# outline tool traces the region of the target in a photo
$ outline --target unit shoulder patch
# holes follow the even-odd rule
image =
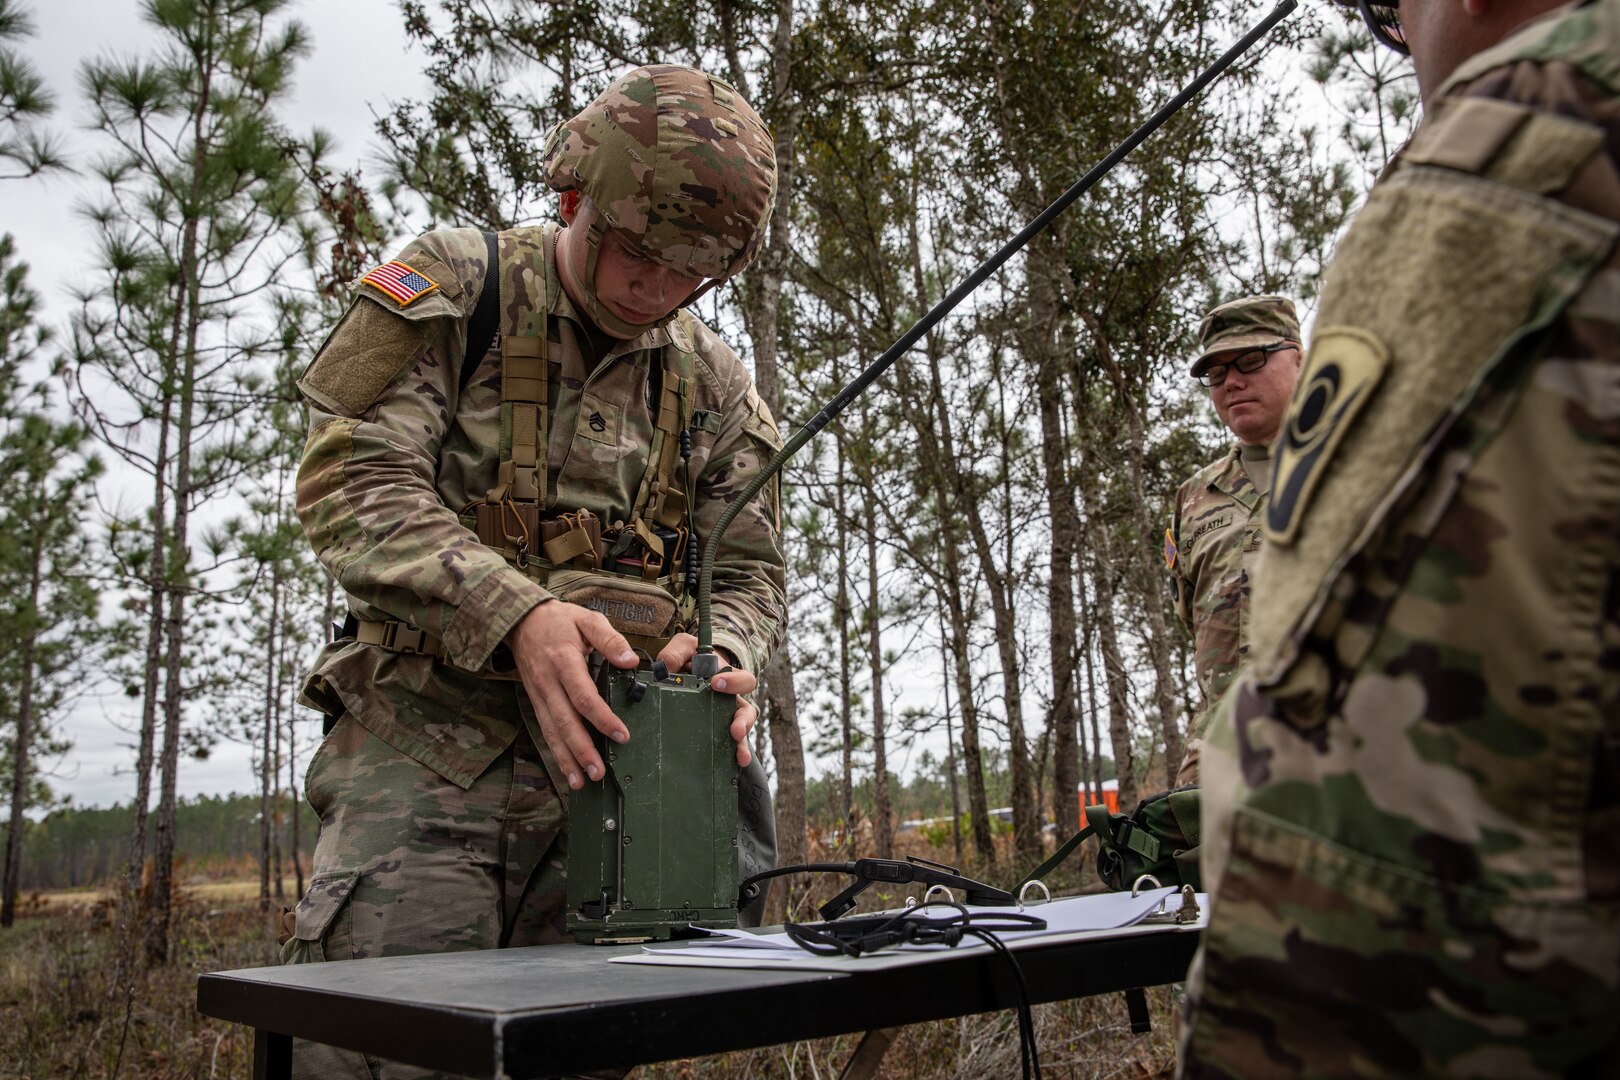
[[[1178,549],[1170,528],[1166,528],[1164,535],[1164,556],[1167,569],[1174,570],[1178,554]]]
[[[1273,485],[1265,513],[1266,540],[1284,546],[1293,544],[1302,518],[1325,473],[1327,463],[1380,382],[1390,362],[1390,351],[1379,337],[1360,328],[1332,327],[1317,330],[1298,388],[1274,448],[1275,466]]]

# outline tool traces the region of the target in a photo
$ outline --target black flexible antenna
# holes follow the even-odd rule
[[[1283,0],[1268,15],[1000,249],[977,268],[798,431],[728,506],[704,544],[698,596],[698,652],[691,663],[694,676],[711,679],[719,670],[719,657],[713,652],[710,606],[713,567],[718,545],[730,523],[792,455],[822,429],[900,357],[1073,202],[1116,166],[1119,162],[1297,7],[1298,0]]]

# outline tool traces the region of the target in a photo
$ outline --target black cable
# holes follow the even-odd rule
[[[1018,1003],[1016,1009],[1018,1020],[1023,1080],[1040,1080],[1041,1075],[1038,1055],[1038,1047],[1027,986],[1019,964],[1008,947],[989,930],[966,924],[961,932],[981,939],[1006,960],[1013,974]]]
[[[1011,967],[1015,990],[1023,1080],[1041,1080],[1038,1049],[1027,985],[1017,960],[995,932],[1045,930],[1046,920],[1031,915],[1009,912],[972,912],[956,902],[935,901],[898,913],[849,917],[819,924],[785,923],[785,929],[791,941],[815,955],[856,957],[903,944],[956,946],[966,934],[987,943]],[[930,917],[924,910],[933,906],[953,908],[950,916]]]

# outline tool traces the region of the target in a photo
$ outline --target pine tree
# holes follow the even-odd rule
[[[41,760],[66,752],[67,744],[53,734],[54,725],[86,685],[98,650],[97,597],[90,574],[92,564],[85,530],[100,462],[83,454],[84,428],[56,419],[46,384],[25,388],[24,368],[45,338],[35,323],[37,297],[26,283],[26,265],[12,260],[12,240],[0,237],[0,401],[0,736],[10,733],[0,756],[9,785],[9,818],[0,886],[0,926],[10,927],[16,911],[25,811],[49,807],[54,799],[44,779]]]
[[[54,110],[54,100],[37,71],[20,50],[10,44],[32,35],[32,23],[25,9],[15,0],[0,0],[0,161],[10,162],[19,171],[0,173],[0,179],[19,179],[50,170],[67,168],[67,161],[58,139],[39,126],[39,122]]]
[[[168,957],[177,774],[188,698],[197,691],[193,632],[207,628],[198,611],[211,602],[210,562],[224,553],[198,545],[193,515],[212,494],[229,486],[264,454],[264,438],[252,410],[263,385],[262,360],[280,341],[260,297],[301,252],[293,227],[305,210],[302,177],[274,109],[289,92],[292,67],[308,46],[302,26],[281,20],[288,0],[147,0],[143,10],[160,41],[149,58],[91,60],[82,72],[103,154],[95,169],[104,191],[88,210],[99,235],[99,280],[81,292],[74,325],[75,403],[98,439],[152,482],[151,504],[115,520],[112,544],[133,599],[123,638],[134,652],[127,684],[143,708],[128,885],[139,881],[154,756],[159,766],[160,796],[155,823],[148,957],[160,963]]]

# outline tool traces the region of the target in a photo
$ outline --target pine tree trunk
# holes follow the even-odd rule
[[[1110,344],[1101,326],[1093,319],[1083,315],[1091,332],[1099,363],[1113,385],[1119,404],[1126,417],[1129,433],[1126,450],[1127,476],[1131,494],[1132,514],[1140,536],[1156,536],[1161,524],[1153,520],[1143,477],[1147,432],[1139,388],[1115,361]],[[1148,572],[1143,583],[1146,608],[1148,650],[1155,672],[1155,699],[1161,736],[1166,753],[1167,783],[1172,782],[1179,769],[1184,750],[1176,701],[1176,688],[1169,661],[1169,628],[1165,619],[1162,575]]]
[[[790,261],[790,219],[796,169],[795,148],[800,108],[788,95],[793,61],[793,6],[791,0],[778,0],[770,56],[771,98],[764,102],[751,90],[736,33],[733,2],[724,0],[719,4],[732,80],[772,124],[778,171],[778,194],[767,239],[758,259],[743,277],[741,292],[744,324],[753,345],[756,389],[779,423],[785,423],[778,368],[778,335],[783,286]],[[808,862],[805,764],[792,659],[787,643],[789,624],[784,624],[783,642],[762,671],[761,697],[776,770],[775,810],[779,866]]]
[[[275,679],[275,700],[272,720],[276,729],[276,765],[274,772],[276,818],[280,819],[279,809],[285,791],[293,791],[296,799],[295,787],[289,782],[287,789],[282,789],[280,767],[284,739],[290,779],[295,745],[295,734],[284,715],[289,665],[288,658],[289,641],[295,632],[289,616],[290,603],[284,598],[280,619],[281,624],[276,637],[278,643]],[[282,862],[283,846],[282,831],[278,828],[274,836],[276,868],[274,895],[278,900],[285,900],[285,889],[282,879]],[[289,814],[294,828],[288,851],[298,883],[301,886],[301,873],[297,865],[296,801],[289,804]],[[282,588],[284,597],[292,585],[283,583]],[[303,895],[300,887],[296,895]]]
[[[36,648],[41,627],[39,618],[44,556],[42,531],[33,531],[32,540],[27,630],[21,643],[15,738],[13,745],[13,771],[11,788],[10,813],[5,853],[3,885],[0,889],[0,927],[11,928],[15,918],[19,885],[22,838],[30,771]]]
[[[1014,601],[1014,557],[1011,547],[1014,533],[1009,519],[1001,522],[1007,548],[998,562],[976,500],[964,498],[958,503],[966,508],[970,532],[979,560],[980,571],[989,590],[1002,675],[1003,699],[1009,738],[1009,765],[1015,850],[1023,857],[1038,859],[1041,853],[1040,819],[1035,801],[1033,770],[1023,717],[1022,661]],[[1003,484],[1010,488],[1011,451],[1007,441],[1010,424],[1004,428],[1000,469]],[[1005,399],[1006,379],[996,379],[1001,417],[1008,414]],[[1002,503],[1005,514],[1011,515],[1011,491],[1004,489]],[[968,479],[958,473],[960,484]]]
[[[1103,566],[1098,575],[1098,598],[1096,613],[1099,637],[1109,695],[1109,730],[1119,787],[1119,805],[1122,811],[1129,812],[1139,800],[1133,747],[1129,728],[1128,677],[1118,640],[1115,619],[1115,582],[1111,554],[1105,541],[1101,554]]]
[[[777,779],[777,798],[775,809],[778,843],[778,865],[801,865],[808,862],[806,809],[802,794],[806,788],[805,766],[798,726],[798,707],[788,646],[785,641],[766,665],[762,693]],[[798,899],[807,889],[801,878],[780,878],[769,894],[765,923],[771,925],[783,923],[790,914],[797,918]],[[785,798],[783,792],[800,792],[798,800]],[[791,748],[787,744],[786,733],[791,733]]]
[[[853,690],[850,648],[850,627],[852,615],[848,575],[848,547],[847,488],[844,447],[841,437],[837,443],[837,465],[835,499],[836,584],[835,607],[839,652],[839,714],[842,739],[841,760],[841,808],[844,846],[847,856],[854,859],[857,853],[853,783]]]
[[[951,464],[957,457],[949,413],[943,401],[939,338],[932,332],[925,337],[928,384],[919,388],[912,378],[910,364],[901,363],[892,368],[899,406],[909,425],[932,436],[917,441],[918,459],[939,513],[940,573],[935,580],[935,590],[946,614],[944,645],[956,687],[962,726],[961,759],[968,792],[968,815],[975,851],[984,864],[995,862],[995,852],[983,768],[978,711],[974,696],[970,619],[961,592],[963,577],[961,541],[962,517],[954,509],[962,500]],[[909,221],[909,248],[913,288],[919,304],[928,296],[920,242],[914,216]]]
[[[157,964],[167,963],[172,916],[179,750],[184,712],[183,662],[186,600],[189,590],[189,519],[193,489],[192,459],[197,386],[198,338],[204,319],[202,308],[200,214],[207,212],[201,201],[209,143],[206,122],[212,107],[212,80],[218,63],[216,27],[209,21],[206,36],[198,42],[197,94],[190,111],[192,130],[190,173],[191,190],[178,253],[178,279],[174,285],[175,309],[169,340],[178,378],[179,412],[177,419],[170,558],[167,579],[174,590],[165,622],[166,654],[163,749],[160,761],[161,792],[154,838],[152,919],[148,940],[148,959]]]
[[[1080,781],[1079,751],[1076,740],[1079,717],[1075,658],[1077,629],[1074,596],[1074,567],[1080,532],[1080,523],[1067,468],[1069,450],[1060,415],[1063,403],[1062,384],[1051,358],[1047,358],[1040,372],[1040,420],[1042,432],[1042,459],[1052,534],[1049,564],[1048,609],[1052,671],[1052,707],[1047,729],[1053,733],[1054,770],[1053,777],[1055,821],[1059,835],[1068,836],[1077,830],[1077,793]]]
[[[271,610],[267,633],[265,687],[260,772],[260,886],[259,893],[261,908],[268,911],[270,902],[271,858],[273,823],[272,791],[279,772],[272,746],[273,740],[276,652],[275,645],[278,609],[280,598],[276,572],[272,571]]]
[[[1142,581],[1146,610],[1146,635],[1149,654],[1155,671],[1155,697],[1166,760],[1166,788],[1173,786],[1185,751],[1177,699],[1177,681],[1172,672],[1170,657],[1171,630],[1165,616],[1163,568],[1150,560],[1144,559],[1134,562]],[[1131,448],[1127,457],[1133,504],[1140,535],[1151,537],[1164,526],[1154,520],[1151,513],[1154,502],[1149,499],[1144,480],[1144,457],[1147,434],[1145,420],[1134,402],[1130,408]]]
[[[881,642],[881,606],[879,591],[877,532],[875,526],[867,529],[868,595],[867,626],[872,688],[872,731],[874,755],[874,844],[876,857],[891,858],[893,854],[894,821],[887,775],[886,724],[884,701],[883,661]],[[869,487],[868,498],[875,498]]]
[[[961,829],[961,805],[955,753],[955,740],[952,728],[951,675],[946,644],[948,636],[944,622],[944,611],[940,608],[941,630],[941,659],[943,668],[941,686],[944,697],[944,707],[947,732],[947,747],[946,766],[951,802],[951,826],[954,860],[957,865],[961,864],[963,852]]]

